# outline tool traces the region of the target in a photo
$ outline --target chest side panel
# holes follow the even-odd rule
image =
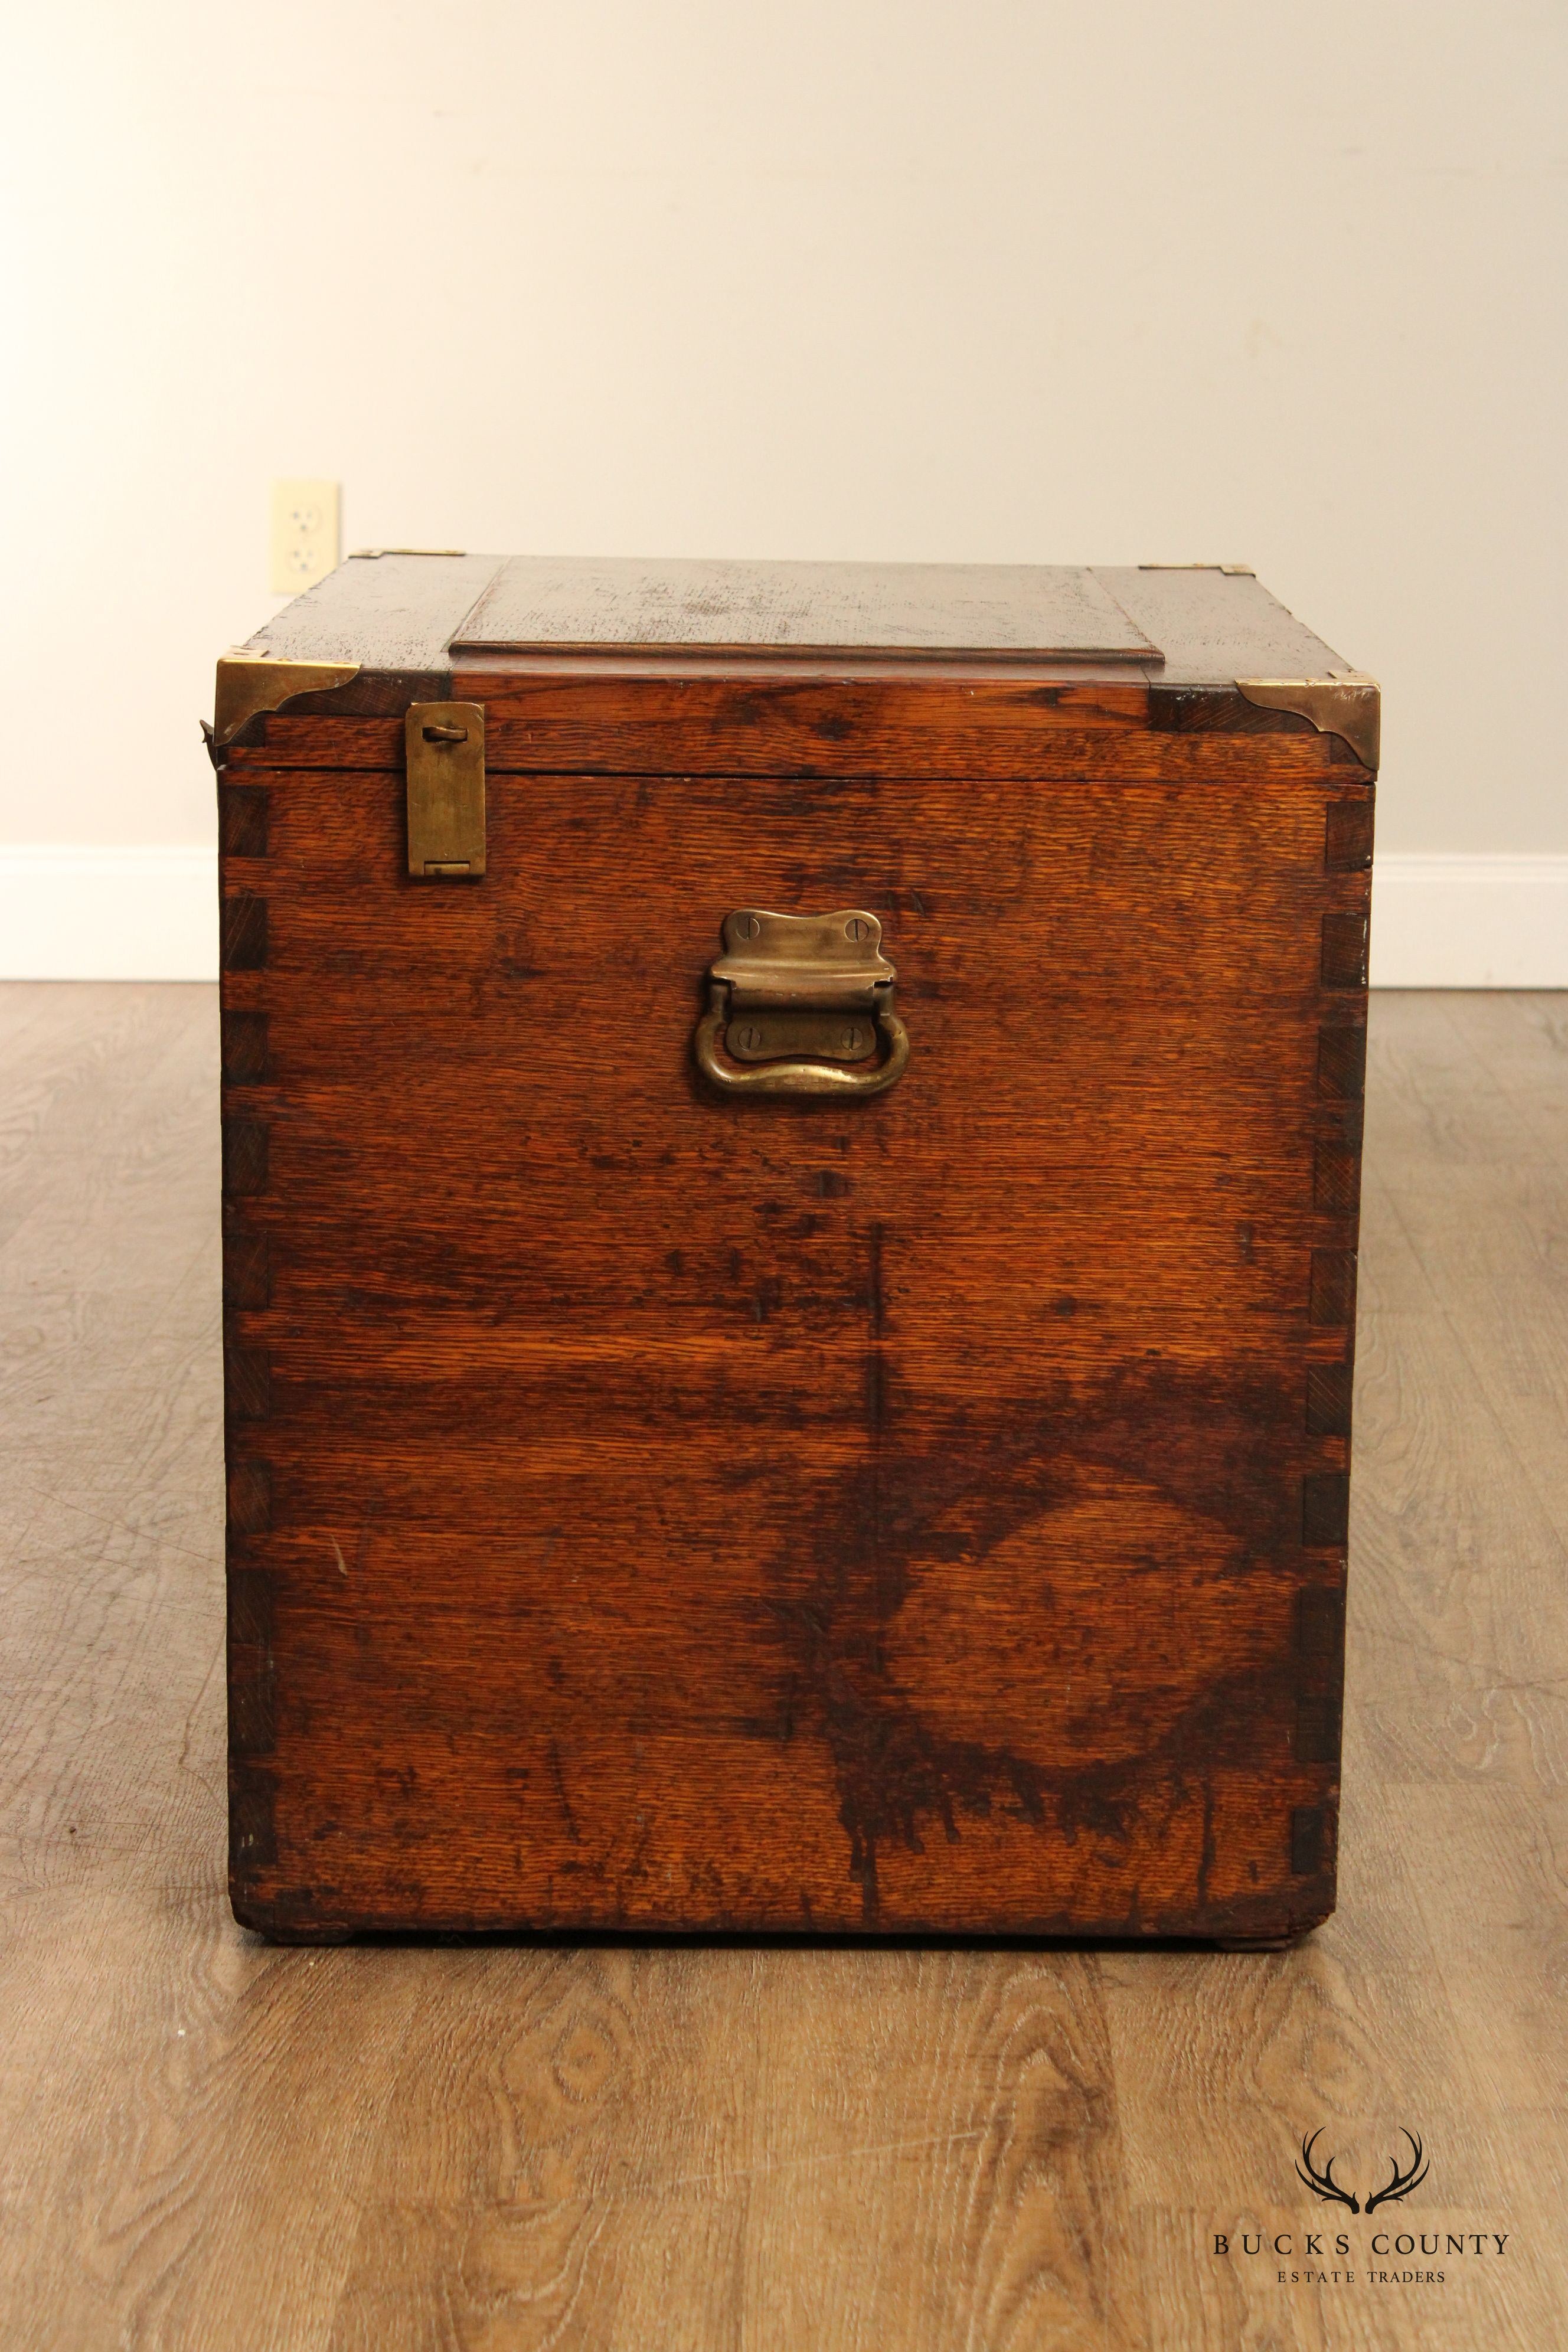
[[[395,770],[247,762],[225,777],[226,1227],[236,1885],[242,1913],[281,1933],[403,1926],[914,1927],[1047,1932],[1281,1933],[1330,1907],[1352,1337],[1370,786],[1324,736],[1184,737],[1125,724],[1042,735],[1035,776],[492,775],[488,877],[471,888],[408,882]],[[878,912],[914,1052],[901,1085],[861,1105],[718,1099],[696,1077],[690,1041],[723,915],[741,905]]]

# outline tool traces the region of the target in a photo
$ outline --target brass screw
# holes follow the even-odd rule
[[[854,1053],[860,1050],[862,1042],[860,1031],[856,1027],[851,1027],[844,1034],[843,1044],[846,1052]]]
[[[737,917],[735,929],[738,938],[749,940],[756,938],[760,934],[761,925],[760,918],[754,914],[747,913]]]
[[[748,1025],[740,1034],[739,1042],[749,1050],[756,1050],[763,1042],[762,1031],[753,1025]]]
[[[850,940],[858,942],[868,937],[870,929],[869,922],[859,917],[854,917],[846,924],[846,935]]]

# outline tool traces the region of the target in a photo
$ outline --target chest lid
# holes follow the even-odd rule
[[[501,567],[451,642],[453,654],[601,650],[640,654],[678,647],[764,657],[847,652],[942,656],[981,655],[1005,659],[1161,664],[1163,654],[1094,572],[1077,566],[658,560],[513,556]]]

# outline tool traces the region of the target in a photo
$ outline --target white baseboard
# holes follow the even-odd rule
[[[1371,977],[1373,987],[1568,989],[1568,855],[1379,853],[1374,861],[1371,935]]]
[[[201,845],[0,845],[0,980],[215,981],[218,966],[216,849]]]
[[[0,980],[213,981],[217,971],[216,852],[203,845],[0,845]],[[1373,985],[1396,988],[1568,988],[1568,856],[1384,853],[1375,861],[1371,973]]]

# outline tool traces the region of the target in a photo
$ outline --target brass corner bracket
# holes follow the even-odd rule
[[[1364,672],[1340,668],[1324,677],[1300,679],[1237,678],[1237,689],[1254,705],[1288,711],[1309,719],[1318,730],[1339,734],[1366,768],[1375,772],[1379,766],[1381,696],[1378,682]]]
[[[295,696],[349,684],[359,673],[360,665],[281,658],[236,648],[217,662],[212,741],[217,749],[228,742],[249,719],[259,712],[276,710]]]

